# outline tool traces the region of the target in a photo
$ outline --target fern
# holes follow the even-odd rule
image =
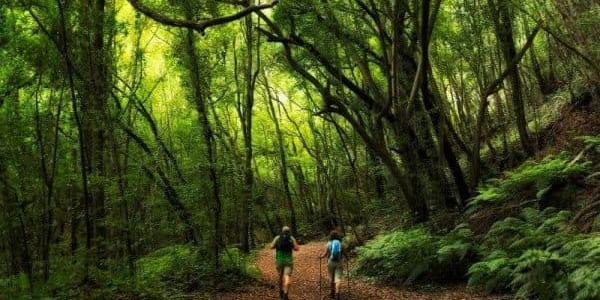
[[[569,273],[568,279],[566,279],[565,285],[568,286],[569,294],[569,298],[581,300],[586,299],[600,299],[600,285],[597,284],[600,282],[600,236],[580,236],[572,241],[565,244],[559,252],[562,256],[565,262],[565,266]]]
[[[590,266],[583,266],[579,268],[572,272],[568,278],[568,282],[570,291],[573,296],[572,299],[579,300],[600,299],[600,285],[598,284],[600,281],[600,265],[592,265]]]
[[[569,245],[576,237],[565,230],[573,213],[566,211],[558,211],[552,207],[541,211],[531,208],[526,208],[516,217],[510,217],[494,223],[483,239],[483,252],[488,254],[480,262],[473,265],[469,270],[469,286],[484,285],[487,292],[514,290],[520,298],[536,297],[540,299],[560,299],[567,291],[564,274],[573,267],[569,266],[570,258],[562,256],[562,249],[565,244]],[[552,270],[551,274],[556,274],[560,271],[565,273],[557,277],[544,277],[547,270]],[[543,289],[544,284],[549,284],[549,291]],[[581,253],[577,253],[576,257],[583,257]],[[551,298],[555,296],[559,298]]]
[[[591,147],[596,151],[600,153],[600,136],[583,136],[576,138],[576,139],[581,141],[587,145]]]
[[[479,257],[479,250],[475,242],[473,233],[467,224],[460,224],[452,231],[440,239],[439,243],[439,247],[436,253],[438,263],[440,267],[440,270],[448,270],[446,274],[438,274],[448,279],[462,279],[466,274],[470,265]]]
[[[399,284],[410,285],[421,278],[426,277],[431,280],[441,280],[445,281],[463,279],[469,266],[475,261],[478,255],[478,250],[474,241],[474,234],[466,224],[461,224],[449,233],[441,238],[433,235],[426,230],[421,228],[405,231],[398,231],[378,236],[364,246],[357,249],[358,258],[355,273],[378,280]]]
[[[516,299],[539,299],[543,300],[566,299],[567,290],[562,284],[562,280],[565,275],[563,271],[563,261],[557,253],[534,249],[525,251],[516,261],[517,263],[515,268],[511,275],[513,278],[511,285],[516,291]]]
[[[562,153],[561,155],[549,156],[538,162],[530,161],[525,162],[518,168],[512,171],[505,173],[502,179],[497,179],[489,181],[478,189],[478,194],[474,197],[470,199],[468,206],[468,212],[473,213],[485,205],[498,204],[508,201],[515,195],[526,191],[530,189],[534,189],[538,195],[554,183],[563,181],[570,177],[576,175],[589,173],[590,162],[578,162],[570,165],[571,157]]]
[[[469,287],[484,286],[486,292],[488,293],[505,291],[508,290],[511,280],[512,271],[515,266],[514,260],[509,257],[507,253],[501,250],[498,250],[491,253],[480,262],[474,264],[469,268],[468,273],[469,278],[468,283]]]
[[[424,229],[420,228],[407,231],[398,231],[388,234],[380,235],[363,246],[356,250],[358,255],[356,273],[369,277],[388,282],[400,284],[410,284],[431,269],[436,260],[435,255],[437,246],[437,239]]]

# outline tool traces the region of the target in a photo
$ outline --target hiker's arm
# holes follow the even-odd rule
[[[277,238],[275,238],[270,245],[270,249],[275,249],[276,247]]]
[[[293,242],[293,250],[295,251],[299,251],[299,245],[294,237]]]
[[[323,250],[323,254],[319,257],[324,258],[328,256],[329,248],[330,247],[326,246],[324,252]]]

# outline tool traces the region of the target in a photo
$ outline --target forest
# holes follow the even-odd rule
[[[600,299],[600,1],[591,0],[0,0],[0,299],[277,299],[274,252],[266,248],[286,225],[300,245],[289,299],[326,299],[327,270],[318,257],[331,230],[340,231],[345,257],[341,299]]]

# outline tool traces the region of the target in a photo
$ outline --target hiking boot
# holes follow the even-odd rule
[[[284,293],[283,296],[284,294],[283,299],[284,300],[289,300],[288,294]]]
[[[284,299],[284,296],[285,294],[283,290],[280,290],[279,293],[279,299]]]
[[[340,293],[336,293],[335,296],[335,300],[340,300],[341,298]]]

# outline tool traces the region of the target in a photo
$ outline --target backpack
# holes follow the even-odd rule
[[[336,239],[331,241],[330,250],[330,260],[333,261],[339,261],[341,258],[342,246],[340,241]]]
[[[280,235],[278,239],[277,238],[276,249],[279,251],[287,252],[291,252],[293,248],[293,244],[292,237],[289,235]]]

